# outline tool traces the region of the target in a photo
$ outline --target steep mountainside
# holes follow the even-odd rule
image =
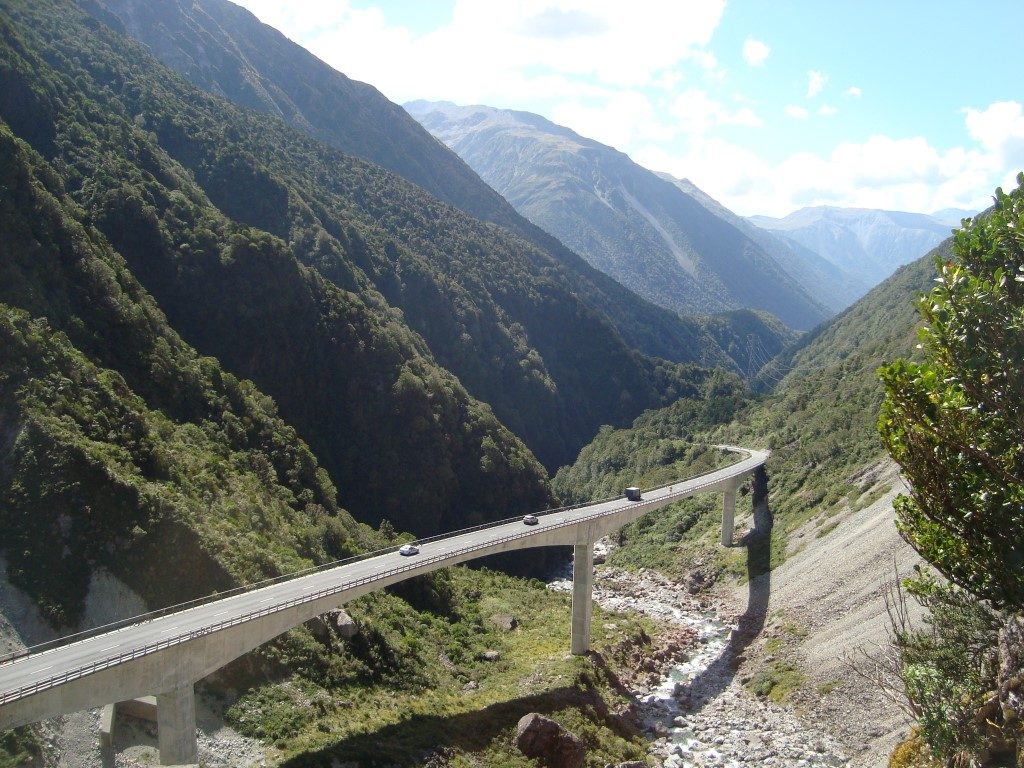
[[[421,337],[410,331],[323,229],[308,224],[295,246],[225,216],[224,209],[249,220],[287,217],[287,208],[269,205],[290,198],[288,188],[254,158],[270,151],[249,152],[229,136],[260,133],[279,155],[297,147],[287,134],[274,136],[271,126],[248,125],[222,103],[187,86],[125,41],[65,4],[8,4],[0,47],[0,116],[47,158],[46,172],[91,233],[106,239],[124,262],[125,280],[137,278],[166,312],[171,325],[202,353],[215,355],[232,374],[252,379],[277,400],[284,417],[306,438],[340,487],[343,503],[367,521],[389,518],[397,527],[425,533],[550,502],[544,471],[527,449],[498,422],[491,410],[468,395],[459,382],[432,359]],[[113,329],[98,340],[92,316],[108,300],[83,297],[73,307],[53,291],[59,273],[29,262],[32,279],[3,281],[4,301],[55,322],[61,317],[89,343],[84,350],[122,373],[141,394],[147,391],[150,365],[122,359],[127,345]],[[37,239],[29,207],[20,237],[6,235],[14,268],[35,251],[22,249]],[[334,274],[361,291],[344,290],[298,260],[315,255],[333,255]],[[347,244],[376,236],[349,215],[330,219],[331,227],[349,226]],[[165,135],[163,141],[137,124],[148,120]],[[193,179],[198,177],[223,208],[218,209]],[[187,169],[171,157],[165,145],[191,163]],[[309,210],[296,195],[293,206],[309,216]]]
[[[809,329],[830,313],[812,297],[753,240],[661,178],[637,165],[623,154],[532,114],[484,107],[467,107],[421,101],[407,104],[406,109],[449,146],[528,219],[553,234],[610,276],[660,305],[688,314],[704,314],[736,308],[755,308],[773,313],[794,329]]]
[[[749,217],[751,222],[762,228],[770,230],[812,250],[836,266],[853,274],[869,285],[874,285],[885,279],[898,267],[919,258],[949,236],[952,228],[950,224],[922,214],[866,209],[823,207],[803,208],[781,219],[762,216]]]
[[[660,177],[668,181],[702,205],[711,213],[725,220],[755,242],[801,284],[811,296],[834,312],[844,309],[866,293],[873,285],[862,278],[824,258],[798,242],[775,234],[767,229],[763,229],[729,210],[686,179],[678,179],[668,174],[658,173]]]
[[[293,124],[328,145],[387,168],[438,197],[482,219],[508,225],[519,218],[499,195],[482,183],[467,165],[437,141],[403,110],[369,84],[351,80],[258,19],[246,9],[225,0],[83,0],[79,4],[103,22],[145,44],[156,57],[200,87]]]
[[[268,391],[338,480],[346,505],[367,519],[389,518],[420,531],[437,530],[444,509],[470,520],[489,504],[487,473],[542,475],[489,412],[467,398],[460,385],[433,362],[448,368],[552,468],[569,459],[602,423],[618,423],[689,388],[687,369],[638,355],[606,320],[581,300],[561,266],[532,244],[447,206],[391,173],[321,145],[274,119],[236,107],[184,83],[131,42],[65,4],[12,4],[0,114],[60,170],[71,196],[112,243],[189,342]],[[699,360],[728,361],[714,343],[691,350]],[[537,484],[523,494],[496,497],[535,505]],[[376,444],[372,451],[351,442],[351,433]],[[478,459],[495,443],[500,461]],[[438,454],[425,447],[435,440],[448,446]],[[397,445],[385,436],[392,428],[402,435]],[[408,472],[408,457],[423,473]],[[440,472],[435,462],[452,457]]]
[[[330,146],[388,168],[443,200],[481,219],[509,229],[535,244],[589,309],[607,318],[628,344],[648,354],[673,360],[729,364],[696,322],[682,318],[640,298],[586,262],[550,235],[520,216],[509,203],[480,179],[456,154],[435,139],[406,112],[370,86],[352,81],[227,0],[85,0],[80,4],[100,20],[141,40],[155,56],[202,88],[283,120]]]
[[[875,428],[882,391],[875,372],[884,361],[913,355],[918,319],[913,300],[928,289],[935,273],[934,256],[944,254],[948,242],[934,252],[901,269],[844,312],[801,339],[762,371],[763,383],[776,385],[769,395],[737,403],[734,392],[723,391],[727,405],[723,416],[711,401],[702,405],[680,403],[642,415],[630,429],[605,430],[581,453],[576,463],[559,471],[554,484],[562,497],[573,499],[597,498],[605,491],[604,478],[611,467],[621,478],[657,477],[660,464],[670,464],[699,445],[726,443],[769,447],[774,452],[767,466],[771,506],[776,518],[773,561],[779,563],[790,533],[814,516],[839,511],[843,503],[857,508],[872,501],[863,495],[875,482],[865,471],[885,454]],[[693,502],[646,529],[633,529],[627,533],[647,555],[659,551],[681,569],[680,558],[691,553],[689,548],[665,554],[665,531],[685,532],[698,522],[697,510],[710,508]],[[704,556],[715,560],[723,557],[709,538]],[[638,449],[646,445],[667,446],[661,453]],[[702,529],[713,536],[713,521]]]
[[[77,621],[93,567],[102,565],[121,577],[152,605],[171,604],[235,584],[340,557],[357,550],[366,535],[337,503],[335,488],[306,445],[278,416],[273,402],[251,384],[224,371],[214,359],[200,357],[181,340],[102,235],[84,221],[82,211],[66,195],[55,171],[0,123],[0,355],[0,529],[11,580],[35,598],[49,620],[60,625]],[[173,551],[183,567],[156,575],[153,570],[161,552]]]

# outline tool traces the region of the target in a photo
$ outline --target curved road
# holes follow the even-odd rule
[[[114,685],[96,678],[95,696],[52,690],[121,665],[133,666],[153,654],[203,640],[195,650],[207,656],[181,673],[194,682],[238,655],[279,634],[292,626],[361,595],[417,575],[490,554],[529,547],[589,543],[650,511],[701,492],[734,491],[741,478],[765,463],[770,452],[721,446],[725,449],[745,453],[748,457],[727,467],[684,481],[644,492],[642,501],[630,502],[622,498],[538,515],[538,525],[525,526],[520,518],[424,541],[417,556],[406,557],[391,551],[154,618],[139,617],[139,623],[43,651],[28,654],[0,665],[0,731],[56,714],[157,692],[153,674],[137,674],[138,692],[128,683]],[[250,625],[245,642],[222,650],[211,643],[218,633]],[[25,699],[47,699],[35,706]]]

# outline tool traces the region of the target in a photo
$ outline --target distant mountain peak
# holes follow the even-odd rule
[[[683,314],[705,314],[747,307],[771,312],[793,328],[809,329],[831,313],[791,274],[723,214],[711,208],[715,201],[697,200],[670,180],[637,165],[626,154],[535,114],[476,105],[459,107],[449,102],[414,101],[404,106],[434,135],[458,153],[475,171],[529,220],[554,235],[596,267],[644,297]]]
[[[813,250],[836,266],[853,273],[870,285],[874,285],[888,277],[898,267],[918,258],[950,235],[951,224],[925,214],[878,209],[814,206],[800,209],[782,218],[763,216],[748,217],[750,222]]]

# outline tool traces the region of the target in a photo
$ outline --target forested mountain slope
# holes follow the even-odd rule
[[[913,356],[918,321],[913,299],[928,290],[935,273],[934,257],[948,251],[948,241],[936,251],[903,268],[842,313],[803,338],[765,367],[760,375],[765,388],[774,383],[773,391],[756,399],[741,399],[733,389],[720,387],[716,394],[723,404],[684,401],[643,415],[629,429],[605,430],[581,452],[576,463],[559,471],[555,481],[556,490],[566,499],[580,500],[597,497],[606,491],[603,478],[611,471],[630,483],[659,477],[660,468],[688,454],[707,461],[697,446],[724,443],[769,447],[773,452],[767,465],[771,506],[776,516],[776,550],[781,555],[788,533],[808,519],[833,509],[842,502],[856,503],[864,490],[861,473],[885,454],[875,428],[882,391],[875,371],[885,361]],[[671,517],[647,530],[633,533],[649,553],[675,547],[654,540],[669,530],[687,530],[698,521],[692,510],[711,507],[682,507]],[[711,548],[710,557],[721,557]]]
[[[391,173],[315,142],[280,122],[201,92],[158,64],[136,45],[65,3],[11,3],[0,114],[58,168],[73,198],[117,249],[188,341],[271,394],[338,481],[346,504],[367,520],[408,514],[410,509],[435,509],[416,530],[435,530],[441,513],[469,487],[485,488],[488,471],[541,474],[507,436],[497,441],[501,462],[467,460],[460,475],[454,457],[440,473],[430,462],[464,450],[477,452],[500,426],[429,358],[447,367],[551,467],[568,460],[602,423],[619,423],[688,389],[688,370],[636,354],[604,318],[580,300],[561,267],[535,245],[447,206]],[[414,450],[423,473],[409,472],[400,450],[374,431],[399,429],[404,446],[438,440],[448,446],[442,453]],[[405,488],[405,501],[380,503],[386,485]],[[728,362],[714,343],[711,361],[706,347],[691,350],[703,362]],[[376,444],[370,452],[349,439],[355,432]],[[474,505],[459,503],[463,514],[474,515]],[[464,431],[465,420],[484,426]]]
[[[688,314],[706,314],[736,308],[760,309],[772,313],[797,330],[808,330],[831,313],[813,298],[752,239],[662,178],[632,162],[626,155],[536,115],[482,106],[461,107],[445,102],[418,102],[407,103],[406,109],[449,146],[526,217],[563,241],[594,265],[628,287],[663,306]]]
[[[322,230],[304,233],[316,241],[304,249],[224,216],[192,179],[199,176],[227,208],[254,218],[287,214],[287,208],[259,207],[288,192],[253,158],[223,135],[242,131],[236,112],[216,112],[227,105],[190,88],[68,4],[7,4],[0,50],[0,116],[47,157],[46,172],[91,233],[108,240],[127,264],[120,271],[152,293],[174,328],[203,353],[216,355],[227,369],[275,396],[284,416],[307,439],[341,489],[343,502],[365,520],[391,519],[397,527],[426,533],[551,502],[544,472],[529,451],[498,422],[489,408],[472,399],[453,376],[436,365],[421,338],[408,329],[357,268],[339,258],[333,263],[359,293],[339,287],[299,262],[297,252],[338,253],[338,245]],[[108,303],[101,296],[71,307],[58,295],[48,304],[58,273],[33,267],[31,280],[3,282],[4,300],[55,321],[63,312],[86,339],[97,333],[91,313]],[[169,140],[194,163],[190,171],[173,160],[153,133],[141,129],[130,115],[155,119],[205,115],[210,133],[193,154]],[[113,357],[110,363],[143,392],[147,374],[131,375],[133,362],[119,363],[127,344],[113,330],[86,351]],[[32,208],[22,210],[24,239],[5,235],[15,269],[33,240]],[[252,198],[243,202],[228,194],[235,187]],[[129,110],[122,100],[139,100]],[[180,138],[166,122],[161,128]],[[43,239],[43,254],[53,247]]]
[[[156,606],[169,604],[243,582],[356,552],[367,536],[337,503],[335,488],[306,445],[278,416],[274,403],[251,384],[224,371],[214,359],[200,357],[180,339],[101,234],[82,220],[82,211],[69,200],[52,168],[0,123],[0,371],[0,525],[10,579],[31,594],[54,624],[75,623],[94,567],[104,565]],[[181,566],[174,574],[152,572],[160,554],[173,551]]]
[[[204,89],[285,120],[320,141],[391,170],[443,200],[480,219],[500,225],[529,240],[544,256],[544,269],[557,268],[560,278],[593,311],[607,319],[629,345],[647,354],[674,360],[729,364],[695,320],[684,319],[641,298],[590,265],[553,237],[522,217],[455,154],[425,131],[408,113],[368,85],[350,80],[228,0],[89,0],[80,4],[102,21],[139,39],[162,61]]]
[[[239,103],[289,122],[326,144],[394,171],[436,196],[484,220],[510,225],[518,216],[498,194],[486,186],[466,164],[430,136],[414,119],[370,85],[346,77],[241,7],[225,0],[84,0],[78,4],[105,23],[145,44],[154,56],[198,86]]]

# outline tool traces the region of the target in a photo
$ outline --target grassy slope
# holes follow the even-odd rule
[[[568,595],[548,592],[542,584],[517,581],[497,573],[459,568],[441,572],[430,595],[406,595],[420,610],[386,592],[369,596],[347,606],[362,629],[353,641],[336,641],[328,666],[296,682],[271,683],[252,689],[229,709],[229,721],[243,732],[272,742],[285,766],[328,765],[332,759],[357,761],[362,765],[420,765],[425,751],[438,747],[452,749],[455,764],[532,766],[510,746],[518,718],[537,710],[563,723],[587,742],[589,767],[643,757],[645,740],[618,721],[612,713],[627,704],[613,672],[623,663],[612,647],[627,637],[641,641],[652,628],[646,621],[596,611],[594,646],[608,665],[568,654],[570,605]],[[495,615],[513,615],[518,625],[511,631],[501,629],[490,620]],[[489,662],[481,657],[488,650],[498,651],[499,659]]]

